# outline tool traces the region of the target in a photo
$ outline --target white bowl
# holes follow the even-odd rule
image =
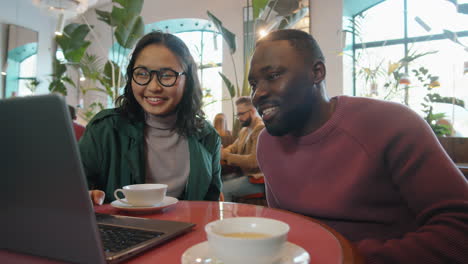
[[[253,263],[260,264],[273,263],[280,257],[280,253],[285,244],[289,230],[289,225],[283,222],[273,219],[258,217],[236,217],[216,221],[209,223],[205,226],[208,242],[215,255],[226,264]],[[261,233],[261,237],[256,236]]]

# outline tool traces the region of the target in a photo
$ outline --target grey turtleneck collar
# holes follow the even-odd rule
[[[177,118],[177,114],[175,113],[165,116],[158,116],[151,114],[145,112],[145,123],[149,126],[156,129],[165,130],[170,130],[174,128],[176,123]]]
[[[168,185],[167,196],[180,197],[184,191],[190,170],[190,157],[187,138],[180,135],[176,132],[175,127],[177,117],[176,113],[163,117],[145,113],[145,121],[147,125],[145,129],[146,173],[146,183],[163,183]]]

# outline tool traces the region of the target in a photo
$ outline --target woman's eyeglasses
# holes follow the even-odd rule
[[[165,87],[171,87],[177,82],[177,78],[181,75],[185,75],[185,72],[177,72],[171,69],[150,70],[145,67],[138,67],[133,69],[132,74],[132,78],[137,84],[142,85],[146,85],[150,83],[153,77],[153,74],[156,74],[159,84]]]

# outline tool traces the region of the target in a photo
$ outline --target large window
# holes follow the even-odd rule
[[[38,84],[36,77],[37,69],[36,65],[37,59],[37,43],[27,43],[16,48],[8,52],[8,64],[6,80],[6,97],[31,95],[34,94]]]
[[[34,54],[22,61],[19,66],[18,89],[18,95],[21,96],[31,95],[35,93],[37,85],[37,81],[35,77],[36,75],[36,66],[37,54]]]
[[[438,116],[429,123],[433,123],[441,119],[448,121],[453,125],[452,135],[468,137],[468,76],[466,67],[468,62],[468,14],[464,14],[462,8],[458,8],[454,1],[440,0],[386,0],[347,20],[349,26],[348,30],[353,32],[353,43],[346,53],[353,59],[351,64],[348,59],[344,60],[348,66],[350,63],[353,67],[352,81],[345,84],[345,90],[357,96],[365,96],[394,101],[406,104],[427,119],[427,102],[428,94],[437,94],[439,99],[431,99],[430,104],[433,108],[433,113],[442,113],[444,117]],[[457,1],[460,6],[462,1]]]
[[[222,72],[222,37],[217,35],[219,33],[200,31],[192,31],[190,32],[184,32],[175,34],[179,37],[187,44],[194,59],[198,65],[198,75],[203,93],[203,101],[204,105],[203,109],[206,115],[207,120],[212,121],[217,113],[222,112],[222,104],[221,100],[222,96],[222,81],[218,72]]]

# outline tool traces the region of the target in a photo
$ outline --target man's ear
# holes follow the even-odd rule
[[[326,74],[326,68],[323,62],[319,60],[315,62],[315,63],[313,66],[313,72],[314,74],[313,79],[316,84],[321,82],[325,80]]]

